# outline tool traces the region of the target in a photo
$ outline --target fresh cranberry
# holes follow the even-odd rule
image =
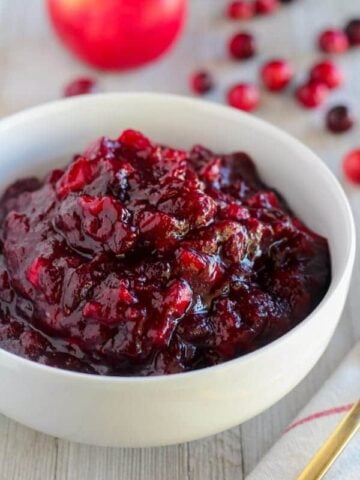
[[[257,14],[264,15],[270,14],[278,10],[279,6],[279,0],[255,0],[255,9]]]
[[[349,21],[347,25],[346,26],[345,31],[349,41],[350,45],[355,46],[359,46],[360,44],[360,19],[354,19],[350,21]]]
[[[315,64],[312,68],[310,72],[310,80],[322,82],[327,85],[327,88],[334,89],[342,85],[344,81],[344,75],[342,70],[335,64],[328,60],[326,60],[319,63]]]
[[[349,42],[347,36],[342,30],[338,29],[328,29],[321,33],[318,40],[319,46],[322,51],[329,53],[342,53],[348,50],[349,46]]]
[[[74,80],[67,84],[64,88],[64,97],[77,96],[77,95],[90,94],[96,92],[97,88],[96,80],[84,77],[79,78]]]
[[[360,185],[360,149],[355,149],[348,153],[345,157],[343,161],[343,171],[346,178],[351,182],[355,184]]]
[[[298,101],[303,107],[308,108],[315,108],[323,104],[326,100],[329,94],[329,90],[325,83],[317,81],[312,81],[299,87],[296,91],[296,97]]]
[[[15,182],[5,192],[0,202],[0,347],[29,359],[52,366],[101,375],[156,375],[189,371],[217,364],[254,350],[282,335],[306,317],[324,296],[330,281],[330,264],[327,240],[307,229],[292,213],[282,197],[262,182],[250,157],[243,152],[220,154],[198,145],[189,152],[156,144],[139,132],[129,129],[113,140],[103,137],[94,142],[63,169],[50,172],[42,181],[30,178]],[[256,87],[248,85],[240,96],[243,106],[252,108],[258,92]]]
[[[332,108],[327,112],[326,117],[326,125],[329,130],[334,133],[340,133],[345,132],[349,130],[353,127],[354,123],[354,119],[349,110],[346,106],[339,105],[341,106],[336,106]]]
[[[248,0],[236,0],[229,3],[227,7],[227,14],[228,18],[235,20],[247,20],[253,17],[255,13],[255,8],[253,2]]]
[[[199,71],[194,73],[191,77],[190,81],[190,85],[193,92],[197,94],[204,94],[212,90],[214,86],[213,78],[212,77],[209,72],[205,71]]]
[[[233,36],[230,41],[228,46],[230,55],[235,59],[240,60],[247,59],[253,57],[256,53],[256,45],[255,38],[251,34],[244,32],[240,32]]]
[[[287,87],[293,77],[294,72],[292,67],[290,63],[284,60],[272,60],[264,65],[261,70],[261,76],[264,84],[268,90],[273,91],[280,91]]]
[[[249,112],[255,110],[258,106],[260,102],[260,94],[258,89],[255,85],[247,83],[241,83],[233,86],[228,92],[227,97],[229,105],[235,108]]]

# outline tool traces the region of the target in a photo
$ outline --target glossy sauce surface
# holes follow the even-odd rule
[[[306,317],[324,297],[330,283],[330,261],[327,241],[307,228],[290,210],[279,194],[260,180],[253,162],[246,153],[217,154],[197,145],[189,152],[155,144],[138,132],[127,130],[116,140],[100,138],[62,170],[54,170],[42,181],[32,178],[17,181],[6,190],[0,203],[1,241],[0,270],[0,347],[35,361],[60,368],[105,375],[155,375],[182,372],[214,365],[257,349],[282,335]]]

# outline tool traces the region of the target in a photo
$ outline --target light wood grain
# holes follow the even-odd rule
[[[240,26],[224,20],[222,13],[227,0],[190,0],[190,15],[185,34],[174,51],[158,63],[145,69],[124,74],[99,74],[81,65],[62,49],[52,34],[47,22],[43,0],[0,0],[0,116],[59,97],[64,83],[77,75],[89,73],[97,77],[104,91],[147,90],[189,94],[187,86],[189,73],[202,66],[212,69],[218,84],[218,90],[210,96],[211,100],[222,102],[227,88],[234,82],[256,80],[258,63],[270,57],[283,56],[291,58],[299,71],[298,82],[314,60],[320,57],[314,46],[317,31],[328,25],[340,25],[351,16],[360,16],[359,0],[298,0],[270,18],[263,18],[245,25],[254,32],[259,40],[259,54],[256,60],[241,64],[234,64],[226,58],[226,39]],[[300,409],[319,388],[360,335],[359,311],[360,259],[357,259],[351,290],[343,318],[329,347],[316,367],[295,390],[269,410],[241,426],[207,439],[180,446],[154,449],[105,449],[70,443],[37,433],[0,416],[0,480],[238,480],[243,480]],[[300,139],[316,151],[336,174],[340,177],[340,160],[345,151],[360,144],[360,127],[341,137],[332,136],[325,132],[323,126],[324,109],[314,113],[301,111],[289,95],[265,95],[258,115],[280,126]],[[360,51],[347,54],[338,58],[346,73],[347,81],[345,87],[331,95],[330,104],[351,101],[360,119]],[[360,210],[360,190],[345,185],[359,228]]]
[[[241,434],[239,428],[235,428],[216,436],[189,444],[189,459],[188,478],[192,480],[242,480],[244,477],[244,470],[245,466],[243,454],[243,447]]]
[[[147,480],[167,478],[177,480],[186,478],[188,467],[188,460],[187,445],[154,449],[108,449],[75,444],[59,440],[58,460],[59,459],[55,473],[56,480],[77,480],[81,479],[92,480],[102,479],[107,480],[130,479],[142,479]]]
[[[57,440],[46,436],[24,427],[1,416],[0,425],[0,480],[6,480],[15,479],[38,480],[53,479],[58,456],[57,455]]]

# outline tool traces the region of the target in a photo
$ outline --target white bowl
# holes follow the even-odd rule
[[[0,190],[12,181],[29,173],[45,173],[62,157],[81,150],[89,141],[104,134],[116,136],[125,128],[139,129],[157,141],[184,148],[200,143],[219,152],[243,150],[252,154],[264,180],[283,194],[297,214],[311,227],[329,239],[332,264],[332,281],[328,292],[318,307],[300,324],[284,336],[259,350],[221,365],[187,373],[149,378],[102,377],[71,372],[41,365],[16,356],[0,349],[0,411],[9,417],[40,431],[74,441],[107,446],[155,446],[189,441],[213,434],[245,421],[269,407],[286,394],[309,372],[326,348],[338,322],[347,294],[355,254],[355,231],[350,207],[338,182],[319,158],[295,139],[256,118],[225,107],[176,96],[149,94],[107,94],[63,100],[26,111],[0,122]]]

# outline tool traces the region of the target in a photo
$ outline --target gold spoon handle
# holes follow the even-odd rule
[[[318,451],[303,471],[297,478],[297,480],[318,480],[322,479],[336,459],[341,453],[345,447],[360,427],[360,400],[357,401],[349,412],[336,428],[324,444]]]

